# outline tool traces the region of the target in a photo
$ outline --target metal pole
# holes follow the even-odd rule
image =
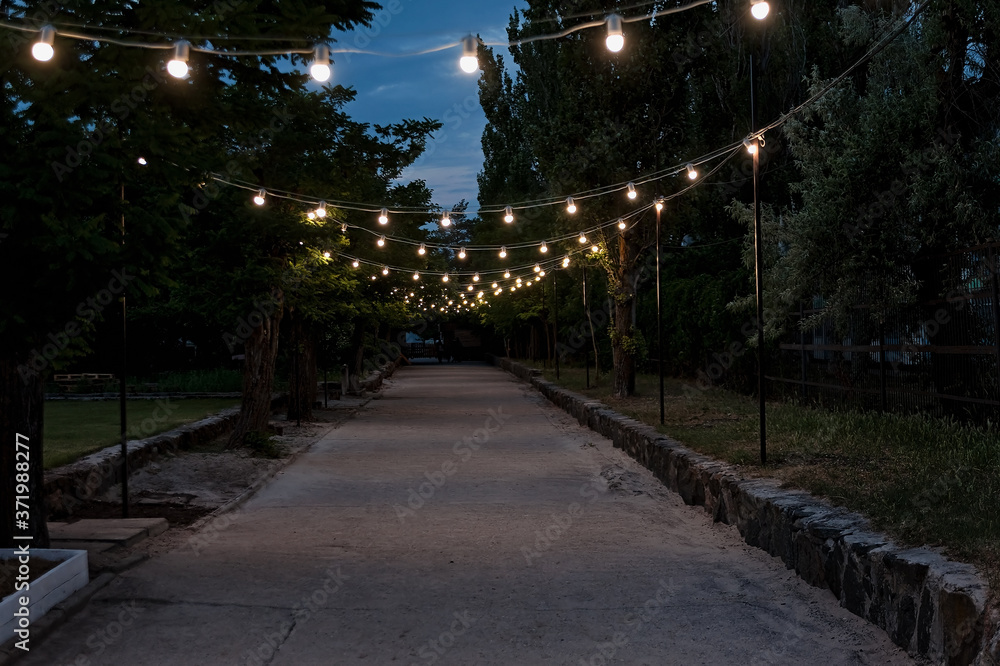
[[[553,291],[553,325],[554,329],[553,334],[555,356],[554,360],[557,381],[560,377],[560,361],[559,356],[560,352],[558,344],[558,314],[557,283],[556,272],[554,269],[552,273]]]
[[[880,406],[883,413],[887,412],[887,363],[885,345],[886,347],[885,322],[883,321],[879,323],[880,347],[880,359],[879,363],[880,385]]]
[[[127,388],[126,383],[127,361],[127,341],[125,284],[123,290],[121,298],[121,328],[122,336],[119,396],[120,400],[120,447],[122,463],[121,478],[122,518],[129,518],[128,480],[129,472],[127,453]],[[120,190],[122,244],[123,250],[125,245],[125,186],[123,177]]]
[[[583,305],[589,323],[589,310],[587,302],[586,264],[583,265]],[[586,383],[586,388],[590,389],[589,359],[589,346],[585,346],[585,361]]]
[[[326,365],[326,361],[324,358],[324,408],[328,410],[328,374]]]
[[[800,391],[802,404],[806,404],[808,400],[808,390],[807,386],[808,374],[808,362],[807,353],[805,347],[805,332],[802,327],[802,323],[804,319],[804,302],[800,300],[799,308],[800,320],[799,318],[800,352],[800,370],[801,384]]]
[[[658,202],[656,206],[656,295],[657,317],[657,335],[659,387],[660,417],[661,426],[665,423],[665,413],[663,355],[662,334],[663,329],[662,314],[661,291],[661,216],[662,204]]]
[[[758,372],[760,458],[762,465],[766,465],[766,413],[764,328],[762,267],[763,263],[762,228],[759,195],[759,176],[760,138],[755,136],[754,141],[755,150],[753,156],[754,225],[756,294],[757,308]],[[755,87],[754,74],[755,64],[752,54],[750,60],[751,106],[751,120],[754,132],[756,132]]]
[[[988,254],[989,260],[989,270],[991,278],[992,296],[992,304],[994,319],[994,334],[996,346],[996,350],[997,382],[1000,383],[1000,278],[998,278],[998,271],[1000,271],[1000,257],[997,253],[996,248],[992,248]],[[995,398],[1000,402],[1000,388]]]

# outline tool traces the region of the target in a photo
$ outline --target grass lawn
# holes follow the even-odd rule
[[[70,463],[85,455],[120,442],[119,401],[49,401],[45,403],[44,422],[44,468],[49,469]],[[225,408],[237,406],[238,402],[230,398],[220,399],[129,400],[127,404],[129,439],[141,439],[214,414]]]
[[[562,369],[558,382],[552,369],[543,372],[546,379],[601,401],[617,411],[651,425],[694,450],[737,465],[743,477],[766,476],[779,479],[787,486],[803,489],[869,517],[876,528],[909,545],[942,546],[952,557],[978,565],[996,594],[1000,589],[1000,433],[926,417],[853,412],[833,412],[784,403],[767,403],[768,467],[759,466],[757,399],[721,389],[684,391],[684,381],[668,378],[665,382],[665,425],[659,425],[658,378],[647,374],[637,378],[637,396],[623,400],[610,397],[610,376],[603,374],[596,387],[586,390],[583,369]]]

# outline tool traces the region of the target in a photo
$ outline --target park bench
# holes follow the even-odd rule
[[[110,384],[116,380],[116,375],[109,373],[72,373],[68,374],[57,374],[53,376],[53,382],[59,386],[60,391],[67,392],[72,390],[77,387],[94,388],[100,387],[103,391]]]

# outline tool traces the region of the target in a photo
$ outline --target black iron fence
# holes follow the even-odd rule
[[[780,345],[778,364],[768,376],[772,390],[829,406],[949,415],[981,422],[1000,420],[1000,242],[938,257],[932,263],[935,276],[935,293],[918,302],[881,310],[862,304],[853,309],[846,327],[835,328],[829,319],[808,331],[791,333]],[[796,315],[801,319],[823,314],[822,302],[802,306]]]

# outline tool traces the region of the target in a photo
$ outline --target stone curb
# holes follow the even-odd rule
[[[48,513],[70,512],[74,506],[103,492],[121,481],[121,449],[118,443],[62,467],[46,472],[43,492]],[[145,466],[163,453],[190,448],[227,434],[232,430],[239,413],[239,408],[235,407],[206,418],[142,440],[132,440],[127,443],[128,459],[128,469],[132,472]],[[272,409],[284,399],[283,395],[272,399]]]
[[[803,491],[783,489],[772,479],[740,479],[734,467],[693,451],[644,424],[614,412],[604,404],[562,388],[539,377],[540,372],[507,359],[493,357],[494,364],[538,389],[544,396],[584,425],[603,435],[651,471],[688,504],[703,506],[715,521],[736,526],[746,542],[776,556],[811,585],[830,589],[843,607],[884,630],[897,645],[932,662],[952,666],[997,664],[995,651],[1000,645],[1000,636],[990,638],[997,624],[985,615],[989,588],[972,565],[952,561],[927,548],[903,548],[872,529],[865,517],[834,506]]]

